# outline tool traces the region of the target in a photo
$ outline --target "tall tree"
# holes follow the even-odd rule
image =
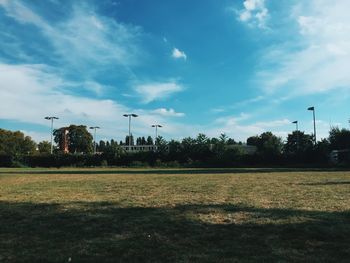
[[[93,137],[88,131],[86,126],[82,125],[70,125],[68,129],[69,133],[68,132],[69,139],[68,143],[69,151],[73,153],[92,153],[93,149]]]
[[[39,142],[38,147],[38,149],[39,153],[43,153],[48,154],[51,152],[51,143],[47,141],[41,141],[43,142]]]
[[[18,131],[13,132],[8,130],[0,129],[0,154],[17,155],[30,154],[34,153],[36,149],[36,145],[34,141],[29,136],[25,136],[22,132]]]
[[[126,136],[125,141],[125,145],[128,145],[126,146],[131,145],[133,146],[134,144],[134,138],[132,134],[131,134],[130,138],[129,137],[129,135]],[[129,145],[129,139],[130,139],[130,143]]]
[[[335,127],[331,129],[329,133],[329,140],[331,147],[332,150],[339,150],[346,149],[350,149],[350,130],[344,129],[340,129],[337,127]]]
[[[153,140],[151,136],[148,136],[147,138],[146,145],[153,145]]]
[[[265,132],[258,136],[253,136],[248,138],[247,141],[247,145],[252,145],[257,147],[258,151],[258,153],[264,156],[269,156],[280,155],[282,151],[283,144],[281,138],[276,136],[270,132]]]
[[[157,147],[158,152],[164,153],[167,152],[167,142],[162,136],[158,136],[156,139],[156,142],[155,143]]]
[[[54,131],[55,141],[55,142],[60,144],[60,145],[64,144],[65,136],[68,143],[68,148],[70,153],[92,153],[93,149],[93,139],[92,135],[88,132],[87,127],[83,125],[71,125],[68,127],[63,127]]]
[[[105,141],[101,140],[100,141],[97,148],[97,152],[105,152],[106,146],[106,145]]]
[[[292,134],[288,134],[287,141],[284,146],[284,149],[285,153],[290,154],[305,153],[312,150],[312,149],[314,145],[313,136],[303,133],[305,132],[297,131],[293,131],[293,133]]]

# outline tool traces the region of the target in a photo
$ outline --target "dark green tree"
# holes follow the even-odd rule
[[[337,127],[335,127],[331,129],[329,133],[329,138],[330,146],[332,150],[337,150],[350,149],[350,130],[344,129],[340,129]]]
[[[45,154],[49,154],[51,151],[51,143],[47,141],[41,141],[43,142],[39,142],[38,145],[38,149],[39,153]]]
[[[153,140],[151,136],[148,136],[147,138],[146,145],[153,145]]]
[[[86,126],[82,125],[70,125],[68,128],[68,137],[69,135],[68,145],[69,151],[72,153],[92,153],[93,149],[93,137],[88,131]]]
[[[247,145],[251,145],[256,146],[259,154],[263,156],[269,157],[279,155],[282,153],[283,144],[281,138],[276,136],[270,132],[265,132],[258,136],[253,136],[248,138],[247,141]]]
[[[26,155],[35,153],[36,149],[36,143],[29,136],[25,136],[22,132],[18,131],[13,132],[8,130],[0,129],[0,154],[5,154],[15,156],[22,155]]]
[[[105,141],[101,140],[100,141],[97,147],[97,152],[105,152],[106,148],[106,144]]]
[[[296,154],[305,153],[311,150],[314,146],[313,136],[303,133],[305,132],[297,131],[293,131],[293,133],[292,134],[288,134],[287,141],[284,146],[284,152],[287,154]]]
[[[161,153],[166,153],[168,148],[167,146],[167,142],[162,136],[158,136],[155,143],[157,147],[157,151]]]
[[[66,136],[66,140],[68,141],[68,149],[70,153],[92,153],[93,149],[93,139],[92,135],[88,132],[87,127],[83,125],[71,125],[68,127],[63,127],[54,131],[54,139],[57,144],[62,145],[64,140],[64,136]]]
[[[129,135],[126,136],[125,141],[125,145],[129,146],[128,145],[134,145],[134,138],[132,134],[131,133],[130,140],[130,144],[129,143]]]

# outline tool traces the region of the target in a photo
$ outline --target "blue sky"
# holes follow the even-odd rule
[[[154,0],[144,1],[134,0],[40,1],[0,0],[0,128],[21,130],[38,141],[48,139],[50,123],[43,118],[48,115],[59,116],[54,127],[60,127],[71,124],[97,125],[102,128],[98,133],[98,139],[123,139],[127,133],[127,119],[123,117],[123,113],[135,113],[140,116],[132,121],[132,131],[135,136],[155,135],[151,125],[156,123],[165,126],[158,132],[167,139],[174,138],[178,139],[202,133],[212,137],[225,133],[234,139],[244,141],[247,137],[269,131],[284,137],[295,128],[291,121],[298,120],[300,129],[308,133],[312,132],[312,113],[306,110],[310,106],[315,106],[319,137],[326,137],[330,126],[348,127],[350,96],[350,18],[347,11],[350,7],[350,1],[312,0],[308,1],[286,0],[198,0],[186,1]]]

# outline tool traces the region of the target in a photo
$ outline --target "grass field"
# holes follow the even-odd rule
[[[179,170],[105,169],[54,169],[50,170],[30,169],[0,169],[0,262],[256,262],[350,262],[350,171],[311,171],[259,169],[221,170]]]

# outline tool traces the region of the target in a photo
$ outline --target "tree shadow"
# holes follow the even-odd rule
[[[304,183],[300,183],[300,185],[316,186],[320,186],[337,185],[350,185],[350,181],[323,181],[325,182],[320,182]]]
[[[250,262],[254,261],[279,262],[291,261],[324,262],[346,262],[350,257],[350,212],[337,212],[305,211],[289,209],[267,209],[234,205],[209,205],[197,204],[168,207],[120,207],[117,203],[105,202],[79,202],[59,204],[45,204],[0,202],[0,262],[68,262],[69,258],[74,262]]]
[[[167,175],[188,174],[223,174],[246,173],[279,173],[302,172],[328,172],[345,171],[349,171],[349,169],[327,168],[196,168],[192,169],[186,168],[161,169],[153,168],[136,168],[132,169],[124,168],[117,168],[99,169],[94,168],[74,169],[58,168],[56,169],[46,169],[38,170],[34,169],[16,170],[4,169],[6,170],[0,170],[0,174],[163,174]]]

